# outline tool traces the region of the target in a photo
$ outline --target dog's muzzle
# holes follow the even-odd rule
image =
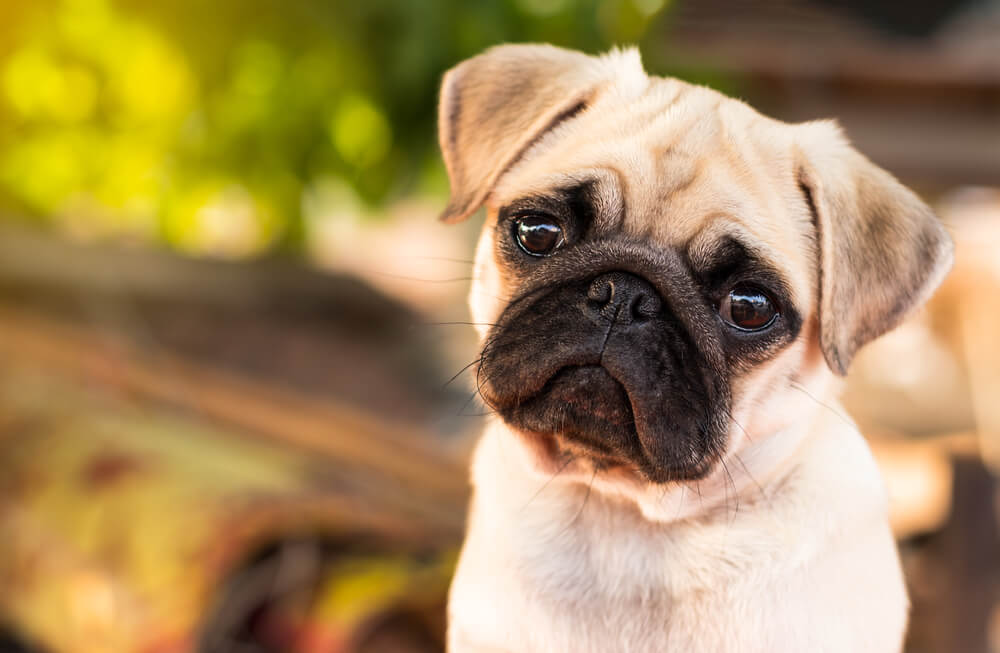
[[[559,455],[587,456],[598,469],[620,466],[634,470],[647,480],[657,482],[704,477],[724,447],[728,410],[728,386],[718,368],[701,352],[711,334],[692,333],[691,320],[680,319],[680,311],[706,311],[706,307],[682,298],[672,297],[662,290],[669,279],[655,281],[627,270],[609,270],[590,277],[577,278],[532,290],[510,305],[492,331],[484,347],[480,373],[484,398],[509,425],[530,436],[554,438]]]

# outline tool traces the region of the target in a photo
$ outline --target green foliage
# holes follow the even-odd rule
[[[361,2],[306,0],[176,0],[154,3],[133,0],[8,0],[0,6],[0,207],[88,236],[161,240],[183,251],[201,255],[246,256],[277,249],[296,249],[309,232],[309,190],[319,184],[338,187],[355,202],[372,207],[411,192],[443,193],[447,187],[436,152],[434,119],[437,87],[443,70],[493,44],[508,41],[544,41],[594,52],[643,38],[664,0],[368,0]]]

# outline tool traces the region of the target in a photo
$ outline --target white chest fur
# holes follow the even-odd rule
[[[805,440],[782,475],[697,517],[666,523],[650,523],[629,500],[575,484],[537,478],[524,466],[515,438],[499,423],[492,424],[478,446],[473,467],[475,491],[468,534],[449,601],[449,647],[451,651],[567,652],[650,651],[818,651],[887,652],[900,650],[906,617],[906,600],[896,550],[885,519],[885,500],[875,465],[861,437],[844,425],[829,420]],[[702,502],[693,489],[686,501]]]

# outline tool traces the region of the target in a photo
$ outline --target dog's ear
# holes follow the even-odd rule
[[[440,218],[446,222],[460,222],[480,207],[501,175],[513,166],[535,142],[558,125],[583,111],[600,86],[614,79],[617,60],[627,60],[638,65],[637,52],[617,53],[599,58],[546,45],[504,45],[489,50],[452,68],[443,78],[439,104],[439,139],[451,186],[450,201]]]
[[[927,300],[951,267],[954,252],[951,239],[929,207],[888,172],[880,168],[851,147],[835,122],[824,121],[800,125],[798,182],[811,211],[817,237],[818,255],[820,345],[830,369],[844,376],[853,357],[859,348],[895,327],[909,311]]]

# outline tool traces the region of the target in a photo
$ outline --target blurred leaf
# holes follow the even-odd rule
[[[363,168],[380,161],[386,156],[391,146],[392,137],[391,126],[381,110],[366,98],[357,94],[347,94],[341,100],[330,124],[331,137],[338,151],[347,162],[358,168]]]
[[[498,2],[447,0],[374,0],[363,3],[309,0],[220,0],[208,6],[197,0],[151,3],[134,0],[13,0],[0,15],[0,143],[0,209],[29,213],[51,224],[90,236],[156,239],[192,254],[237,257],[263,254],[275,247],[300,249],[309,233],[303,222],[304,193],[319,180],[337,179],[363,202],[356,217],[410,192],[444,193],[447,187],[436,149],[436,93],[442,73],[460,60],[498,43],[533,39],[594,52],[644,37],[661,11],[664,0],[505,0]]]

